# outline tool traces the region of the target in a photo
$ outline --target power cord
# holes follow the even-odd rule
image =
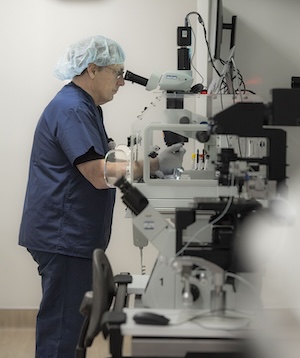
[[[193,35],[196,39],[196,36],[192,26],[188,18],[192,15],[196,15],[198,18],[198,22],[202,25],[203,29],[206,46],[208,51],[209,59],[214,70],[220,78],[221,77],[221,73],[216,67],[212,56],[209,42],[207,36],[207,30],[205,26],[204,22],[201,16],[198,12],[193,11],[187,14],[185,18],[185,26],[191,27]],[[248,92],[252,94],[256,94],[256,93],[246,88],[245,81],[244,83],[243,77],[239,69],[234,64],[236,75],[231,78],[232,84],[237,78],[238,84],[238,89],[233,92],[237,93],[238,92],[239,94]],[[221,94],[227,94],[229,91],[228,86],[225,80],[223,80],[222,85],[219,92]],[[191,63],[193,68],[202,79],[202,84],[204,81],[203,77],[196,68],[193,63],[193,59],[195,54],[196,45],[194,47],[194,51],[193,55],[191,59]],[[225,61],[220,58],[220,63],[225,66]]]

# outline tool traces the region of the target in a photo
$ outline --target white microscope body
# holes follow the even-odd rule
[[[133,190],[138,199],[140,194],[148,203],[141,209],[133,209],[134,244],[141,249],[150,242],[158,249],[159,254],[142,297],[143,306],[153,308],[207,308],[228,309],[247,308],[249,303],[257,304],[257,300],[252,299],[253,291],[249,292],[249,286],[259,287],[260,277],[252,272],[247,272],[236,256],[235,248],[239,226],[246,216],[268,205],[269,200],[275,197],[278,185],[285,180],[285,137],[283,131],[263,128],[263,119],[264,105],[260,103],[239,103],[224,111],[213,118],[206,118],[185,108],[184,101],[196,99],[198,95],[187,92],[192,83],[185,71],[176,71],[184,76],[154,76],[151,81],[142,83],[152,89],[160,82],[160,88],[166,91],[153,108],[148,108],[137,120],[130,135],[128,180],[121,184],[123,193]],[[182,168],[176,168],[171,175],[153,175],[150,171],[150,160],[169,139],[168,134],[175,135],[175,142],[182,142],[193,160],[187,159]],[[143,176],[140,181],[133,180],[131,165],[135,160],[144,160]],[[246,277],[252,284],[247,287],[237,280],[228,278],[228,272]],[[274,156],[282,159],[274,170]],[[128,206],[128,199],[123,202]]]

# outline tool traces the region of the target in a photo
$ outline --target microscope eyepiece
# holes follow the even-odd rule
[[[136,188],[131,185],[132,184],[128,182],[125,177],[121,177],[115,182],[115,186],[119,188],[124,195],[122,196],[122,200],[127,207],[136,215],[137,215],[148,206],[148,201],[146,197]]]
[[[132,82],[135,83],[139,84],[143,86],[146,86],[148,82],[148,79],[141,76],[135,74],[129,71],[126,71],[124,78],[124,79]]]

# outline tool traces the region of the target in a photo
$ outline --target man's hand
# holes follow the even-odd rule
[[[161,171],[165,174],[172,174],[172,173],[175,168],[179,168],[183,166],[182,165],[183,157],[186,151],[183,147],[183,143],[176,143],[166,148],[158,155],[159,169]]]

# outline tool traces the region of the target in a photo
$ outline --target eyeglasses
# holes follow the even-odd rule
[[[116,80],[123,79],[124,77],[124,71],[125,70],[121,69],[118,71],[115,69],[109,66],[104,67],[107,68],[111,70],[115,74],[116,78]]]

